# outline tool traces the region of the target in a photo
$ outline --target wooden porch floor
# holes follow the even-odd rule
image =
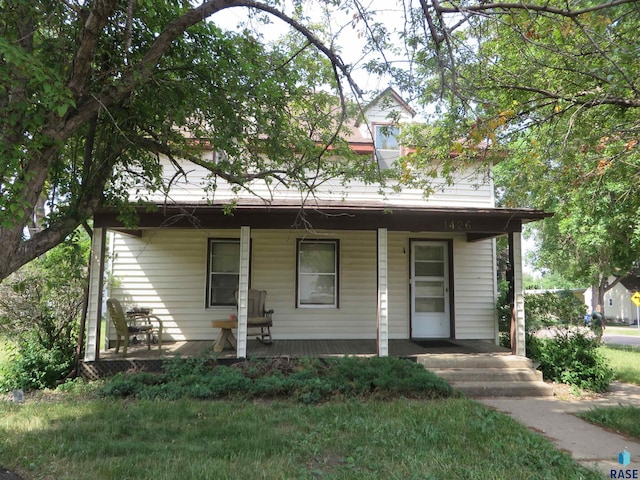
[[[247,347],[247,358],[294,357],[325,357],[350,355],[367,356],[376,356],[376,340],[276,340],[270,345],[265,345],[255,340],[248,340]],[[194,357],[207,356],[212,358],[229,359],[237,358],[235,350],[226,350],[220,353],[214,353],[213,348],[215,341],[177,341],[164,343],[161,350],[154,344],[150,350],[143,344],[130,345],[126,356],[126,360],[158,360],[164,358],[170,358],[177,355],[183,357]],[[389,355],[396,357],[411,357],[428,354],[451,353],[501,353],[510,354],[509,350],[484,341],[476,340],[452,340],[450,345],[442,346],[435,345],[425,347],[408,340],[389,340]],[[100,352],[100,360],[122,360],[122,350],[116,355],[115,348]]]

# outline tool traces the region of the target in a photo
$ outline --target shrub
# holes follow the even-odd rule
[[[86,283],[86,269],[89,247],[89,237],[81,231],[76,231],[61,244],[17,271],[0,284],[0,334],[11,340],[17,347],[2,374],[0,389],[16,388],[33,389],[52,387],[65,378],[72,368]]]
[[[56,387],[71,370],[73,362],[73,350],[63,349],[60,345],[55,345],[50,348],[43,346],[32,334],[23,336],[10,355],[9,361],[5,362],[0,371],[0,390],[5,392],[17,389],[29,390],[51,388]]]
[[[606,360],[598,350],[599,344],[594,338],[575,331],[566,330],[560,332],[553,338],[540,339],[530,336],[528,347],[528,356],[540,363],[540,368],[545,379],[551,380],[598,392],[605,391],[613,377],[613,372],[609,367]]]

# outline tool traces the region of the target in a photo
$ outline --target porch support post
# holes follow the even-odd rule
[[[240,230],[240,254],[239,277],[238,302],[238,315],[237,340],[237,358],[246,358],[247,352],[247,327],[248,305],[249,275],[250,251],[250,226],[242,226]]]
[[[388,244],[387,239],[387,228],[379,228],[377,231],[377,278],[378,282],[377,309],[377,354],[381,357],[385,357],[389,355],[389,349],[388,345],[389,335],[389,318],[388,295],[388,271],[387,248]]]
[[[90,270],[88,303],[86,333],[86,339],[84,357],[84,361],[94,361],[98,359],[100,346],[99,344],[102,313],[103,287],[103,283],[105,263],[106,229],[102,228],[94,228],[91,245],[90,260]]]
[[[512,286],[513,292],[511,310],[512,314],[511,325],[512,323],[511,333],[512,337],[511,341],[512,347],[512,351],[515,355],[522,356],[526,356],[526,339],[525,320],[523,283],[522,242],[521,232],[509,232],[509,253],[512,271]]]

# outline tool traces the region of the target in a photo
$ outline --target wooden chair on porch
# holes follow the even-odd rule
[[[157,334],[159,350],[162,345],[162,323],[159,318],[149,315],[136,315],[136,320],[135,324],[128,324],[124,311],[119,301],[114,298],[109,298],[106,303],[110,317],[116,329],[116,347],[115,352],[118,353],[122,342],[123,348],[123,356],[126,356],[130,337],[141,334],[146,335],[147,344],[147,348],[150,349],[153,335]],[[151,317],[155,318],[158,322],[157,326],[151,323]]]
[[[248,303],[247,328],[259,328],[260,332],[256,338],[259,342],[266,344],[272,344],[272,339],[270,329],[273,323],[272,318],[273,310],[266,310],[265,306],[266,302],[267,290],[249,289],[248,294]],[[237,303],[238,292],[235,292]]]

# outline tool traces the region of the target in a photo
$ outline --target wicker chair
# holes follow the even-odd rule
[[[260,332],[256,338],[259,342],[266,344],[272,344],[272,339],[270,329],[273,323],[272,320],[272,315],[275,310],[266,310],[265,306],[267,291],[265,290],[249,289],[248,294],[248,303],[247,326],[249,328],[259,328]],[[236,302],[237,300],[238,293],[236,290]]]
[[[147,344],[147,348],[150,349],[153,335],[157,334],[159,350],[162,345],[162,322],[158,317],[149,315],[136,315],[136,325],[129,325],[122,307],[119,301],[114,298],[108,298],[107,305],[109,315],[116,329],[116,347],[115,352],[118,353],[122,342],[123,348],[123,356],[126,356],[129,343],[129,337],[141,334],[146,335]],[[150,322],[153,317],[158,324],[157,326]]]

